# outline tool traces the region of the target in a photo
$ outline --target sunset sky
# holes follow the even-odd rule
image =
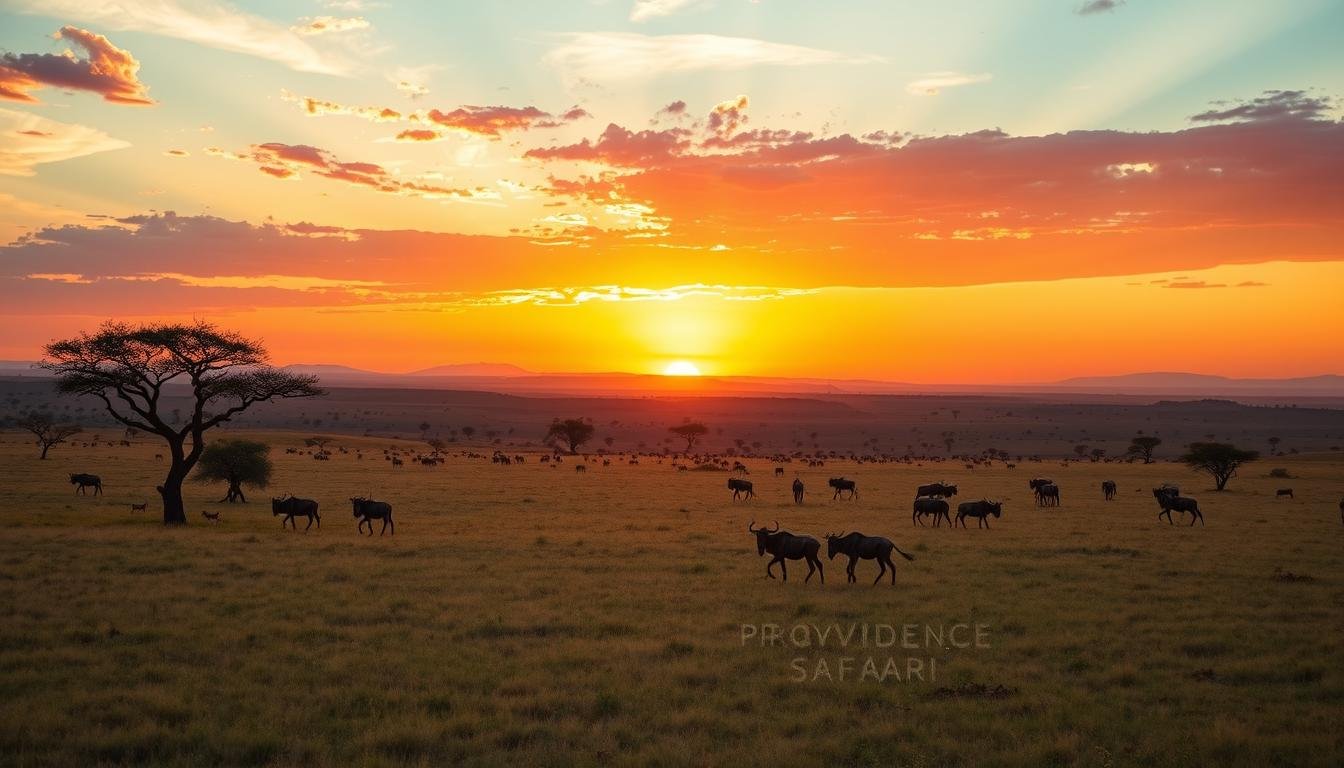
[[[1117,0],[814,3],[782,0],[590,0],[486,3],[355,0],[226,3],[213,0],[0,0],[0,359],[36,360],[42,344],[110,319],[208,319],[264,339],[277,363],[334,363],[390,372],[485,360],[541,371],[700,371],[707,374],[873,378],[926,383],[1007,383],[1154,370],[1274,377],[1344,372],[1344,4],[1331,0],[1264,2]]]

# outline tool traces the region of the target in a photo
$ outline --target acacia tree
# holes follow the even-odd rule
[[[45,460],[49,449],[53,446],[66,442],[68,438],[83,431],[78,425],[57,425],[48,414],[33,412],[19,419],[18,423],[19,427],[34,434],[41,448],[40,459]]]
[[[1155,448],[1162,443],[1161,439],[1153,436],[1144,436],[1140,435],[1133,438],[1127,452],[1131,455],[1142,457],[1144,464],[1151,464],[1153,459],[1153,453]]]
[[[708,428],[703,424],[696,422],[691,422],[669,428],[669,431],[686,441],[685,453],[690,453],[694,445],[700,438],[709,432]]]
[[[205,433],[259,402],[323,395],[315,376],[290,374],[268,366],[266,350],[260,343],[208,323],[132,325],[109,321],[93,333],[47,344],[41,366],[54,374],[61,393],[93,397],[102,402],[109,414],[123,425],[160,436],[167,444],[171,462],[163,484],[157,487],[162,498],[164,524],[186,524],[181,485],[205,450]],[[174,397],[185,397],[190,405],[176,409],[164,401]]]
[[[1189,444],[1189,451],[1181,457],[1182,461],[1192,469],[1210,474],[1215,480],[1217,491],[1223,491],[1228,481],[1234,476],[1241,465],[1259,458],[1259,452],[1239,449],[1230,444],[1211,442],[1197,442]]]
[[[265,488],[269,483],[273,469],[269,456],[270,446],[264,443],[247,440],[221,440],[206,447],[202,454],[197,468],[196,479],[202,482],[228,482],[228,491],[222,502],[246,501],[241,487],[244,483],[259,488]]]
[[[580,446],[592,439],[596,430],[592,424],[582,419],[571,419],[561,420],[557,418],[551,424],[545,438],[547,442],[558,440],[568,445],[570,454],[576,454]]]

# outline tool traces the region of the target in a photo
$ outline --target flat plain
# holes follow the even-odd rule
[[[1249,464],[1223,494],[1181,465],[1052,460],[967,469],[959,462],[912,464],[830,460],[824,467],[746,459],[758,498],[731,502],[726,472],[680,471],[657,459],[548,465],[533,451],[511,467],[465,456],[457,445],[443,465],[392,467],[383,449],[421,452],[423,444],[373,437],[336,437],[330,462],[291,452],[308,433],[237,431],[272,444],[276,479],[244,504],[218,504],[222,486],[188,485],[190,526],[165,530],[155,512],[161,448],[141,437],[130,447],[59,445],[45,462],[18,432],[0,433],[0,760],[6,764],[547,765],[1338,765],[1344,758],[1344,562],[1344,455],[1321,451]],[[840,530],[887,536],[916,560],[898,559],[896,584],[872,585],[876,565],[860,563],[857,584],[845,584],[843,558],[826,562],[824,586],[793,562],[787,582],[768,579],[747,525],[754,520],[817,537]],[[910,504],[918,483],[957,482],[961,499],[1002,499],[1005,513],[985,531],[912,526]],[[816,642],[816,629],[983,626],[982,646],[917,642],[914,648]],[[1199,500],[1207,526],[1159,522],[1151,487],[1173,481]],[[282,531],[267,498],[286,492],[318,499],[321,529]],[[359,494],[393,503],[396,535],[359,536],[347,498]],[[1037,474],[1055,478],[1064,498],[1059,508],[1035,508],[1026,481]],[[105,496],[75,496],[67,472],[102,474]],[[833,500],[825,479],[841,474],[858,482],[858,500]],[[793,505],[787,488],[796,474],[808,487],[805,505]],[[867,658],[900,674],[859,679]],[[763,647],[757,633],[776,624],[788,641]],[[1119,483],[1118,499],[1102,501],[1103,479]],[[1293,480],[1268,478],[1270,467],[1288,468]],[[219,524],[207,523],[199,511],[222,512]]]

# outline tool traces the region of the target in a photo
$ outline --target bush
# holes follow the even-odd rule
[[[1273,478],[1290,479],[1293,477],[1286,468],[1274,468],[1269,472],[1269,477]]]

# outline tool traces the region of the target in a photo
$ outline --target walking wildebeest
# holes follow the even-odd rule
[[[808,536],[796,536],[788,532],[780,532],[777,520],[774,529],[754,529],[754,520],[748,525],[748,530],[756,536],[758,547],[758,557],[768,552],[774,557],[767,565],[767,576],[773,579],[772,567],[777,561],[781,566],[783,580],[787,581],[786,560],[806,560],[809,567],[809,573],[805,580],[805,584],[809,581],[815,570],[820,576],[820,581],[824,585],[824,572],[822,564],[818,556],[820,544],[815,538]]]
[[[1038,477],[1028,481],[1029,488],[1033,491],[1037,491],[1041,486],[1053,484],[1053,480]]]
[[[840,477],[838,478],[830,478],[827,484],[835,489],[833,499],[841,497],[842,493],[846,491],[850,492],[850,499],[857,499],[857,486],[855,481]]]
[[[950,526],[952,522],[950,515],[950,506],[944,498],[917,498],[913,504],[912,524],[923,525],[922,518],[931,513],[934,517],[934,526],[939,527],[941,519],[947,519]]]
[[[907,561],[914,561],[913,556],[902,551],[889,540],[883,537],[869,537],[857,532],[852,532],[844,535],[826,534],[828,546],[828,559],[833,560],[837,553],[847,555],[849,560],[846,570],[849,584],[856,582],[855,567],[859,559],[876,559],[881,569],[873,584],[877,584],[890,568],[891,584],[895,584],[896,569],[891,559],[892,550],[902,555]]]
[[[1283,488],[1276,490],[1276,499],[1282,497],[1287,497],[1291,499],[1295,499],[1292,488]]]
[[[1047,483],[1037,487],[1036,492],[1036,498],[1039,506],[1058,506],[1060,502],[1060,494],[1058,486],[1052,483]]]
[[[745,498],[749,499],[754,496],[753,483],[744,479],[736,478],[729,478],[727,482],[727,488],[733,491],[733,500],[737,500],[740,494],[745,494]]]
[[[1154,496],[1162,510],[1158,514],[1159,519],[1164,515],[1168,518],[1169,524],[1174,524],[1170,513],[1174,510],[1184,513],[1188,512],[1192,515],[1190,525],[1193,526],[1197,518],[1202,526],[1205,522],[1196,500],[1188,497],[1182,497],[1173,492],[1169,492],[1167,487],[1153,489]]]
[[[291,494],[280,499],[272,498],[273,516],[283,515],[282,522],[282,530],[288,522],[297,530],[296,516],[304,516],[308,518],[308,523],[304,531],[311,529],[315,519],[320,530],[320,516],[318,510],[318,502],[314,500],[297,498]]]
[[[916,498],[923,496],[932,497],[951,497],[956,495],[958,489],[956,485],[935,482],[930,484],[918,486],[916,496]]]
[[[795,478],[792,484],[792,488],[795,504],[803,504],[803,502],[805,488],[800,478]]]
[[[1117,484],[1113,481],[1107,480],[1102,482],[1101,487],[1105,500],[1108,501],[1112,500],[1117,494]]]
[[[96,475],[81,473],[69,474],[70,483],[77,486],[76,490],[76,494],[83,494],[87,495],[86,486],[91,486],[95,488],[94,495],[99,495],[102,491],[102,486],[100,477]]]
[[[961,524],[963,528],[967,527],[964,521],[965,517],[978,517],[978,527],[989,528],[988,516],[992,514],[996,518],[1001,517],[1002,502],[990,502],[983,499],[979,501],[961,503],[958,508],[958,515],[955,521]]]
[[[358,530],[363,533],[363,525],[368,524],[368,535],[372,536],[372,521],[379,518],[384,522],[379,535],[383,535],[391,525],[393,536],[395,532],[395,526],[393,522],[391,505],[385,502],[379,502],[360,497],[351,497],[354,517],[359,518]]]

